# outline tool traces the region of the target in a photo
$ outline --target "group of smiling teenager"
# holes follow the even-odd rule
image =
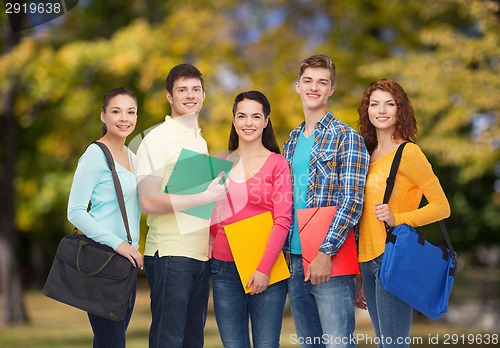
[[[409,337],[412,308],[385,291],[378,277],[385,244],[385,223],[392,227],[404,223],[414,226],[424,225],[447,217],[450,213],[447,199],[425,156],[415,142],[417,129],[412,105],[402,87],[392,80],[382,79],[370,85],[364,94],[358,110],[360,133],[341,121],[327,110],[327,103],[335,88],[335,65],[328,56],[317,54],[302,60],[295,88],[302,101],[304,121],[292,131],[281,152],[272,128],[270,103],[264,94],[255,90],[241,92],[234,100],[227,154],[221,157],[234,163],[225,182],[220,181],[226,173],[222,172],[200,193],[186,195],[165,193],[165,188],[181,151],[185,149],[208,155],[207,144],[201,134],[197,119],[206,95],[201,72],[191,64],[180,64],[171,69],[166,79],[166,97],[171,107],[171,115],[144,137],[135,156],[125,145],[126,138],[134,131],[137,119],[137,100],[132,92],[123,88],[114,89],[105,96],[101,115],[106,131],[99,140],[108,146],[114,158],[123,189],[134,246],[128,245],[125,231],[115,222],[121,219],[112,184],[104,171],[107,161],[96,145],[90,145],[80,159],[73,182],[68,207],[68,219],[79,229],[90,237],[113,248],[139,267],[144,265],[150,290],[150,306],[152,317],[149,335],[149,347],[203,347],[211,278],[215,315],[223,347],[279,347],[287,293],[296,331],[295,340],[302,347],[354,347],[355,307],[368,309],[377,337],[389,337],[379,347],[405,347],[398,338]],[[248,294],[242,285],[224,226],[270,211],[274,222],[262,258],[245,285],[253,288]],[[316,256],[304,272],[297,214],[300,209],[336,206],[337,210]],[[116,322],[88,314],[94,334],[94,347],[125,347],[125,334],[134,305],[132,300],[126,319]],[[358,244],[359,275],[332,276],[332,260],[355,227]],[[385,181],[397,147],[404,142],[410,142],[406,147],[396,179],[394,198],[387,204],[382,204]],[[281,250],[285,253],[291,275],[288,279],[270,284],[270,272]],[[138,249],[140,211],[147,215],[148,229],[143,261]],[[216,202],[211,220],[197,218],[183,212],[188,209]],[[422,194],[426,196],[429,204],[419,209]],[[88,200],[100,202],[87,212]]]

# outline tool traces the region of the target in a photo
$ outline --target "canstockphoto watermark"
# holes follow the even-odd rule
[[[4,10],[7,15],[8,16],[11,28],[14,33],[39,26],[64,15],[78,4],[79,0],[47,0],[43,1],[39,0],[4,0]]]
[[[326,334],[316,337],[303,337],[292,334],[290,337],[290,344],[307,345],[321,344],[326,345],[357,345],[361,343],[369,345],[375,345],[408,344],[417,345],[423,343],[423,337],[398,337],[394,338],[390,337],[374,337],[364,334],[359,334],[351,335],[348,337],[339,337]]]
[[[360,344],[367,345],[408,345],[412,346],[423,345],[434,345],[438,346],[455,345],[498,345],[500,342],[500,335],[496,333],[460,334],[430,334],[426,337],[385,337],[387,336],[376,337],[364,334],[355,334],[348,337],[336,337],[331,335],[325,334],[319,337],[302,337],[295,334],[290,334],[290,343],[294,345],[311,345],[315,344],[332,345],[356,345]]]

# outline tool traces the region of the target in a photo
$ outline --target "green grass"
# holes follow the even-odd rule
[[[45,297],[40,291],[28,291],[25,295],[25,304],[30,320],[29,324],[20,326],[0,327],[0,348],[87,348],[92,346],[92,332],[85,312],[78,310]],[[147,348],[148,334],[150,322],[149,301],[149,293],[147,287],[141,286],[138,293],[137,300],[131,323],[127,332],[127,348]],[[413,324],[412,331],[413,337],[422,337],[422,342],[412,345],[412,347],[435,347],[444,345],[442,341],[447,335],[477,333],[468,329],[446,325],[439,321],[434,322],[425,320]],[[357,347],[377,347],[374,345],[366,345],[366,337],[374,335],[366,312],[357,311],[356,316],[357,323],[356,332],[362,339]],[[222,347],[211,305],[205,332],[205,347]],[[290,342],[290,337],[294,332],[294,328],[288,308],[283,323],[281,347],[299,347]],[[441,341],[439,345],[430,344],[429,338],[438,335]],[[467,344],[463,345],[457,344],[456,347],[475,347],[475,345]],[[0,311],[2,307],[3,301],[0,297]]]

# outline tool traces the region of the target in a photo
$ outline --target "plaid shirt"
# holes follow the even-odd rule
[[[333,114],[329,112],[316,124],[315,138],[311,153],[306,204],[307,208],[333,206],[338,206],[337,211],[325,239],[319,250],[329,255],[333,256],[343,244],[348,235],[349,230],[358,222],[362,211],[365,182],[369,164],[369,155],[366,149],[363,138],[353,129],[346,124],[335,118]],[[305,121],[290,133],[290,139],[285,143],[283,154],[292,169],[292,159],[296,144]],[[290,253],[290,244],[293,228],[291,228],[284,248],[285,252]]]

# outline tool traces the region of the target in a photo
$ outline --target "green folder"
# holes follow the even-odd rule
[[[221,181],[225,182],[233,165],[233,162],[186,149],[182,149],[164,191],[173,194],[193,194],[200,193],[206,190],[210,184],[220,172],[224,171],[225,174]],[[195,207],[182,211],[187,214],[207,220],[210,218],[216,203],[214,202],[208,204]]]

